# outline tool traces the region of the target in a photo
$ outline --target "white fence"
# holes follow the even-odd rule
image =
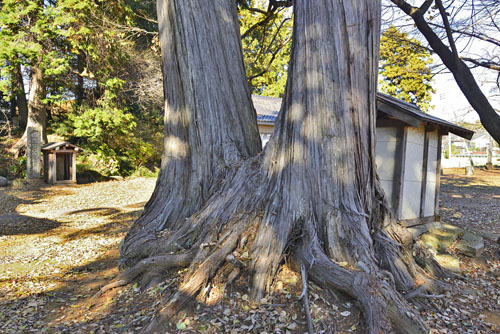
[[[442,168],[459,168],[463,167],[470,166],[470,160],[468,156],[455,156],[448,159],[442,158],[441,163]],[[474,166],[482,166],[486,165],[487,161],[487,155],[481,156],[473,156],[472,159]],[[500,166],[500,156],[493,156],[492,161],[493,165]]]

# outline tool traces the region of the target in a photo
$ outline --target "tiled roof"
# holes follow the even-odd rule
[[[281,104],[282,98],[252,95],[252,100],[257,113],[257,115],[269,115],[276,116],[281,108]]]
[[[420,124],[421,121],[438,125],[444,128],[448,131],[467,139],[471,138],[474,132],[437,117],[424,113],[416,106],[388,95],[378,92],[377,95],[377,103],[390,105],[397,113],[393,112],[390,116],[395,118],[402,117],[414,121],[409,123]],[[281,107],[281,98],[252,95],[252,99],[257,113],[257,121],[264,123],[275,122],[279,111]],[[384,109],[384,111],[378,111],[385,113],[390,112],[390,110]]]
[[[62,142],[56,142],[48,143],[42,146],[41,149],[42,151],[46,151],[55,150],[59,148],[64,148],[69,149],[67,148],[77,151],[82,151],[82,149],[78,147],[77,146],[65,141],[60,141]]]
[[[429,122],[427,123],[435,124],[448,129],[448,131],[455,134],[459,136],[470,140],[473,136],[474,132],[468,129],[464,128],[452,123],[447,121],[423,112],[416,106],[407,102],[401,100],[383,93],[377,92],[377,102],[383,102],[393,106],[395,108],[420,121]],[[393,115],[392,116],[397,118],[397,116]]]
[[[276,115],[263,115],[257,114],[257,121],[262,122],[270,122],[274,123],[276,121],[278,113],[276,111]]]

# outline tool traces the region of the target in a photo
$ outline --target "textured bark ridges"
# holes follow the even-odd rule
[[[426,326],[398,291],[407,292],[415,288],[416,281],[430,281],[413,261],[410,249],[412,239],[392,216],[378,181],[374,161],[375,102],[380,12],[380,0],[355,1],[299,0],[294,1],[294,37],[285,97],[272,139],[262,153],[244,142],[259,144],[255,116],[245,84],[240,52],[240,48],[233,0],[220,0],[199,4],[195,1],[159,0],[158,7],[165,82],[166,134],[162,171],[154,194],[141,218],[135,224],[122,246],[122,265],[131,267],[114,285],[123,284],[151,270],[151,259],[161,259],[164,269],[182,265],[175,256],[191,262],[185,279],[144,333],[164,332],[163,324],[182,307],[204,292],[221,267],[236,265],[231,254],[236,248],[249,249],[252,261],[246,269],[253,299],[259,300],[267,292],[284,256],[288,254],[324,288],[342,290],[359,301],[370,333],[426,333]],[[173,137],[186,150],[172,151]],[[205,85],[211,80],[219,80],[215,86]],[[251,125],[238,125],[248,121]]]
[[[256,123],[256,115],[251,103],[251,97],[247,86],[240,40],[238,35],[235,3],[221,0],[206,2],[193,1],[159,0],[158,12],[164,81],[165,109],[165,141],[163,152],[161,170],[155,191],[142,216],[134,225],[124,242],[121,252],[125,260],[122,265],[127,266],[157,251],[153,246],[159,232],[165,230],[175,230],[184,225],[185,219],[201,208],[204,203],[218,190],[235,165],[259,152],[261,144]]]
[[[28,111],[26,128],[22,136],[10,150],[17,156],[26,148],[27,140],[28,127],[33,127],[42,129],[42,137],[41,139],[43,143],[47,143],[46,124],[47,112],[46,107],[42,100],[46,97],[46,88],[43,79],[43,71],[37,63],[30,68],[30,80],[28,104]]]

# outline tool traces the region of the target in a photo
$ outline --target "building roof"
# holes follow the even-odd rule
[[[277,97],[272,97],[256,95],[252,95],[252,99],[253,103],[258,115],[267,115],[274,116],[278,115],[279,109],[280,111],[282,99]]]
[[[474,132],[447,121],[423,112],[416,106],[407,102],[401,100],[383,93],[377,92],[377,106],[378,112],[381,112],[400,120],[409,125],[418,127],[422,121],[428,123],[438,125],[446,131],[457,135],[466,139],[470,140],[474,134]]]
[[[81,148],[68,142],[64,141],[59,141],[61,142],[56,142],[48,143],[42,146],[41,150],[43,151],[62,150],[60,149],[79,151],[84,151]]]
[[[377,108],[378,112],[397,119],[411,126],[419,127],[422,122],[433,124],[440,126],[444,131],[453,133],[469,140],[473,137],[474,132],[437,117],[424,113],[416,106],[383,93],[377,92]],[[281,107],[281,98],[252,95],[252,99],[257,113],[257,119],[258,123],[265,124],[274,123]]]

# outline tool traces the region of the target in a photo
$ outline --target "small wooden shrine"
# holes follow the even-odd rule
[[[78,154],[82,149],[68,142],[63,141],[61,142],[55,142],[44,145],[41,150],[43,153],[43,161],[44,179],[47,184],[65,183],[76,183],[76,158]]]

